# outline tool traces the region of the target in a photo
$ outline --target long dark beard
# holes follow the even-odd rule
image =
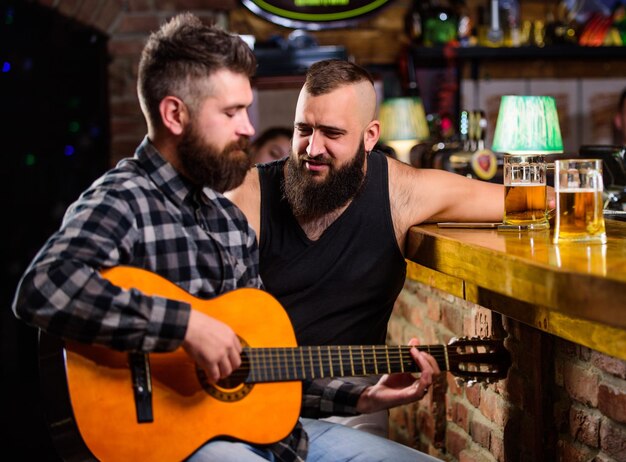
[[[338,169],[329,163],[329,173],[327,179],[320,183],[315,182],[306,168],[302,159],[290,156],[286,162],[285,178],[283,192],[291,207],[295,217],[306,219],[315,219],[331,212],[347,204],[349,200],[355,197],[363,183],[364,175],[363,167],[366,158],[365,145],[361,143],[353,160],[348,164]]]
[[[206,142],[196,129],[196,124],[192,123],[185,131],[178,146],[178,155],[184,171],[184,175],[194,184],[200,186],[206,186],[221,193],[232,189],[240,185],[243,181],[247,172],[251,166],[250,157],[246,154],[248,139],[243,137],[237,142],[229,144],[221,151],[214,146]]]

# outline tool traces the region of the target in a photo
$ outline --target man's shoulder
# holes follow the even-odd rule
[[[259,175],[259,171],[258,167],[253,167],[246,175],[243,182],[238,187],[224,193],[225,197],[242,211],[255,230],[259,230],[257,225],[261,199]]]
[[[155,199],[160,202],[164,201],[167,193],[156,185],[148,173],[140,167],[132,157],[120,162],[114,167],[104,173],[90,184],[82,193],[80,199],[92,205],[99,204],[103,207],[108,207],[120,210],[132,210],[146,207],[148,203],[153,204]],[[171,196],[176,195],[172,191]]]
[[[250,195],[257,195],[259,190],[259,172],[258,165],[250,169],[246,174],[241,184],[235,188],[225,192],[224,196],[236,204],[238,204],[243,200],[250,197]]]
[[[282,176],[283,168],[288,158],[286,157],[284,158],[264,163],[257,164],[256,167],[259,175],[276,175],[278,174]]]
[[[257,184],[256,186],[259,191],[264,191],[282,189],[281,186],[284,180],[285,170],[285,165],[288,159],[289,158],[284,158],[261,164],[256,165],[257,175],[256,180]]]
[[[95,181],[93,185],[105,190],[118,191],[129,191],[149,189],[154,189],[145,172],[140,169],[137,163],[133,159],[129,158],[119,163],[113,168],[106,172],[99,178]]]

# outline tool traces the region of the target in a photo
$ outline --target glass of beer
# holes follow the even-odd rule
[[[569,242],[600,243],[606,243],[606,234],[603,213],[603,198],[602,159],[564,159],[555,161],[555,186],[557,211],[555,224],[554,243]]]
[[[546,164],[543,155],[537,154],[505,154],[504,159],[505,212],[503,221],[505,225],[519,226],[524,229],[538,230],[549,228],[547,213]]]

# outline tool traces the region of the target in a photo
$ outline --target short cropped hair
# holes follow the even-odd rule
[[[342,86],[364,82],[369,82],[374,86],[374,81],[370,73],[365,69],[355,64],[348,61],[335,59],[330,59],[317,62],[311,65],[307,72],[304,87],[309,94],[313,96],[317,96],[329,93]]]
[[[160,125],[159,104],[167,96],[178,96],[193,112],[209,90],[205,84],[207,78],[217,71],[224,69],[252,77],[256,70],[256,59],[250,47],[239,37],[213,26],[204,25],[197,16],[190,13],[182,13],[172,18],[157,31],[150,35],[141,55],[139,65],[137,89],[141,105],[146,118],[155,126]]]

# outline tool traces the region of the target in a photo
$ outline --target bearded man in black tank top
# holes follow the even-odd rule
[[[393,304],[403,285],[406,272],[404,246],[409,227],[427,221],[500,221],[504,210],[502,185],[473,180],[446,171],[416,169],[374,150],[380,132],[373,81],[366,69],[340,59],[317,62],[310,67],[296,107],[291,155],[284,159],[263,165],[251,170],[242,186],[226,194],[244,212],[259,239],[261,276],[267,290],[281,302],[292,320],[298,341],[301,345],[350,344],[383,344]],[[355,413],[370,412],[367,406],[358,406],[376,392],[381,384],[370,384],[344,378],[344,391],[350,386],[363,398],[354,409]],[[332,415],[334,410],[325,404],[322,388],[314,385],[304,391],[306,400],[319,400],[319,417]],[[433,358],[428,357],[436,374],[438,369]],[[417,387],[427,389],[427,384],[418,382]],[[377,426],[374,433],[386,431]],[[346,421],[351,426],[355,419]]]

